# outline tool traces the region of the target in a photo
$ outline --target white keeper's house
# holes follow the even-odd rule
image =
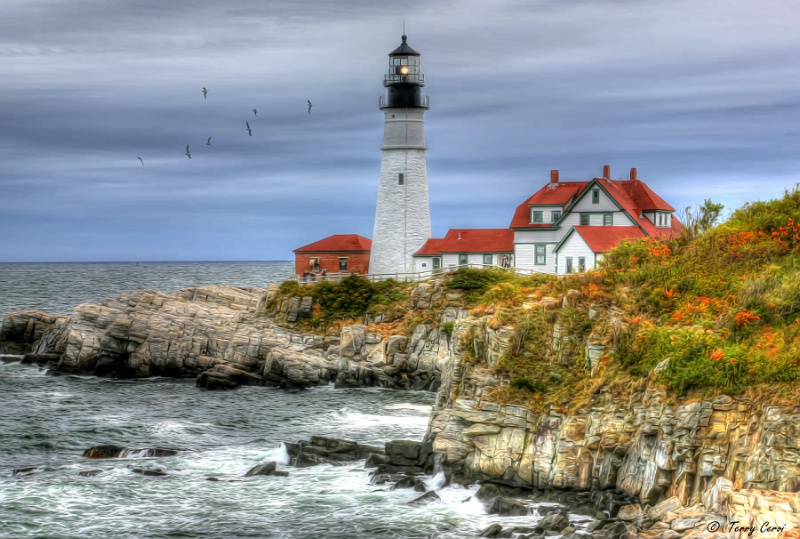
[[[586,181],[560,181],[558,170],[551,171],[550,182],[517,207],[508,229],[451,229],[444,238],[430,238],[414,255],[416,272],[467,264],[488,264],[552,274],[564,274],[595,269],[605,253],[625,239],[649,237],[664,239],[680,233],[683,225],[674,216],[675,210],[639,179],[635,168],[631,168],[629,180],[610,179],[610,167],[605,165],[602,177]]]

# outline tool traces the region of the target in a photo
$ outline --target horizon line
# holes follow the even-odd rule
[[[102,264],[106,263],[125,264],[155,264],[178,263],[294,263],[294,260],[89,260],[85,261],[77,260],[65,260],[61,261],[0,261],[0,265],[5,264]]]

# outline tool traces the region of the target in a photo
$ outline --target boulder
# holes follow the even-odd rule
[[[313,436],[307,441],[301,441],[295,444],[289,443],[285,444],[294,466],[299,467],[306,467],[321,464],[339,464],[367,458],[372,454],[382,455],[384,451],[380,447],[357,443],[353,441],[336,438],[319,436]]]
[[[200,374],[197,379],[196,383],[197,387],[210,390],[227,389],[232,389],[244,385],[259,385],[262,380],[261,376],[242,370],[226,364],[216,364],[210,369]]]
[[[551,530],[559,532],[569,526],[569,520],[567,516],[561,513],[551,513],[536,523],[535,530],[536,532],[541,533],[547,530]]]
[[[496,538],[503,528],[500,524],[495,523],[489,526],[481,531],[479,537]]]
[[[620,507],[617,516],[620,520],[627,521],[632,521],[645,515],[640,505],[636,504],[630,504],[628,505],[624,505]]]
[[[268,461],[268,462],[257,465],[252,468],[247,472],[246,471],[245,477],[261,476],[265,475],[280,476],[289,476],[288,472],[276,470],[277,463],[274,461]]]
[[[429,491],[407,503],[410,505],[426,505],[433,502],[442,500],[435,491]]]

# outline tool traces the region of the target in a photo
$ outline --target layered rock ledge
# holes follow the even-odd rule
[[[158,376],[198,377],[198,385],[211,389],[235,387],[244,384],[302,388],[335,382],[340,387],[377,386],[420,389],[437,387],[439,375],[433,361],[395,362],[395,357],[405,352],[407,347],[435,354],[440,342],[438,333],[422,330],[409,342],[405,336],[384,337],[367,331],[364,326],[347,326],[341,333],[324,337],[303,335],[278,326],[260,313],[276,287],[269,289],[210,286],[184,289],[172,294],[143,290],[104,300],[101,305],[78,305],[69,316],[55,316],[36,311],[15,312],[5,317],[0,334],[0,354],[25,354],[23,361],[44,364],[50,373],[92,373],[99,376],[130,378]],[[448,352],[445,341],[443,356]]]

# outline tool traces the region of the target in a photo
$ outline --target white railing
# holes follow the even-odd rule
[[[371,281],[378,281],[392,279],[400,281],[411,281],[416,282],[426,280],[430,278],[452,272],[462,268],[484,269],[488,268],[501,269],[505,271],[512,272],[518,275],[527,276],[535,274],[546,274],[546,272],[532,269],[512,268],[505,269],[495,265],[488,264],[468,263],[470,264],[452,265],[444,268],[433,269],[419,272],[404,272],[380,274],[361,274],[346,272],[341,272],[311,275],[305,277],[301,275],[295,275],[293,279],[297,281],[301,284],[313,284],[320,281],[328,281],[335,282],[352,275],[358,275]]]

